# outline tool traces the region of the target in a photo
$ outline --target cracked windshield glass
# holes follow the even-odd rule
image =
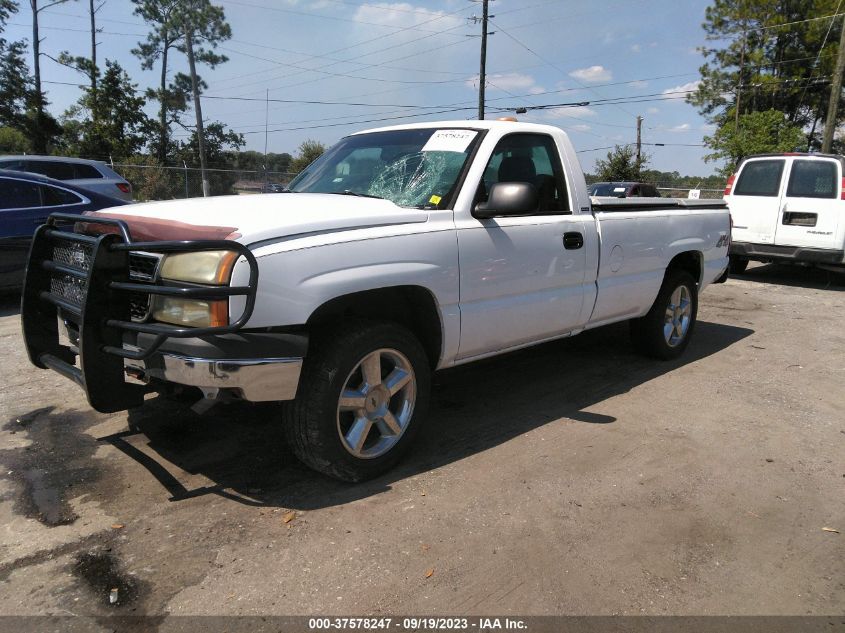
[[[428,128],[424,129],[385,131],[351,136],[344,139],[302,172],[289,186],[291,192],[324,193],[359,196],[387,199],[399,206],[430,209],[447,208],[463,168],[477,140],[478,132],[474,130]]]

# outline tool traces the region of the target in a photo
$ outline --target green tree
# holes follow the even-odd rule
[[[41,154],[47,154],[48,144],[61,133],[61,128],[53,117],[46,111],[46,107],[49,103],[42,88],[40,62],[42,54],[40,48],[42,41],[39,28],[39,17],[41,12],[49,8],[68,2],[70,0],[53,0],[39,6],[39,0],[29,0],[31,10],[32,28],[33,76],[33,86],[29,100],[29,107],[32,112],[31,116],[34,120],[30,130],[34,152]]]
[[[0,0],[0,34],[4,31],[6,22],[11,15],[17,12],[18,9],[17,4],[14,0]]]
[[[9,127],[0,127],[0,153],[9,154],[23,154],[31,151],[31,145],[25,134],[23,134],[20,130]]]
[[[842,18],[816,19],[835,14],[839,0],[716,0],[706,10],[703,26],[707,40],[714,44],[700,49],[706,60],[700,69],[701,81],[696,91],[687,98],[712,123],[718,127],[722,138],[729,133],[721,129],[728,125],[739,127],[743,115],[774,110],[782,112],[787,122],[808,131],[803,147],[816,148],[820,144],[819,125],[824,119],[830,94],[830,83],[838,47],[837,38],[827,36],[841,28]],[[738,128],[736,135],[743,135]]]
[[[164,164],[172,148],[170,140],[170,128],[174,121],[175,113],[184,112],[187,108],[185,94],[168,81],[170,55],[173,50],[178,50],[183,42],[183,31],[177,19],[180,0],[132,0],[135,6],[134,13],[143,19],[151,28],[146,40],[133,49],[132,53],[141,60],[143,69],[152,70],[157,62],[161,64],[158,88],[148,90],[146,97],[156,99],[159,103],[157,140],[151,145],[160,163]]]
[[[145,99],[137,93],[137,85],[133,83],[118,62],[107,60],[106,69],[97,88],[87,87],[79,102],[66,112],[66,136],[68,149],[74,154],[101,159],[110,158],[121,161],[139,152],[146,143],[147,136],[153,124],[143,111]]]
[[[91,57],[73,55],[67,51],[62,52],[57,61],[84,74],[88,77],[90,86],[88,94],[92,104],[92,114],[96,126],[98,113],[97,103],[98,83],[100,73],[97,63],[97,39],[96,14],[105,4],[107,0],[102,0],[100,4],[95,7],[95,0],[88,0],[88,8],[90,28]]]
[[[10,42],[0,37],[0,124],[27,133],[29,129],[27,110],[31,97],[32,85],[28,67],[24,57],[26,50],[24,41]]]
[[[727,160],[727,165],[721,170],[721,174],[726,177],[730,175],[738,162],[746,156],[754,154],[795,151],[807,142],[804,133],[799,126],[789,121],[783,113],[773,109],[762,112],[754,112],[741,115],[736,126],[732,122],[721,127],[711,136],[706,136],[704,140],[706,145],[715,151],[706,156],[704,160]]]
[[[232,193],[232,186],[237,179],[237,174],[232,171],[233,153],[240,149],[245,143],[243,135],[229,130],[220,122],[212,122],[203,128],[204,137],[201,144],[197,134],[197,130],[194,130],[189,140],[180,147],[178,159],[189,164],[196,165],[200,159],[201,145],[206,154],[207,164],[213,168],[206,175],[205,182],[200,183],[202,195],[220,195]],[[214,171],[214,167],[218,168],[222,171]],[[192,187],[192,192],[196,191],[196,187]],[[206,181],[208,194],[205,193],[206,189]]]
[[[596,159],[595,169],[598,180],[605,181],[638,181],[642,179],[642,171],[648,160],[648,155],[641,155],[639,161],[631,145],[617,145],[612,152],[608,152],[606,160]]]
[[[196,119],[196,135],[202,178],[204,196],[211,195],[210,184],[207,178],[207,153],[204,146],[205,137],[200,96],[200,81],[196,68],[197,64],[204,64],[212,68],[226,61],[227,56],[215,54],[214,50],[220,42],[231,39],[231,28],[225,20],[225,13],[222,7],[215,6],[208,0],[183,0],[177,12],[177,18],[184,34],[184,51],[188,60],[191,81],[194,111]]]
[[[326,147],[321,143],[317,141],[308,139],[299,146],[297,156],[291,161],[289,169],[292,174],[298,174],[304,169],[318,158],[326,151]]]

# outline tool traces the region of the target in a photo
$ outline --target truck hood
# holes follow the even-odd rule
[[[282,193],[276,194],[222,196],[137,204],[95,212],[88,215],[121,219],[128,223],[133,240],[233,239],[245,244],[250,244],[264,240],[308,234],[382,226],[425,222],[429,218],[426,211],[399,207],[388,200],[331,194]]]

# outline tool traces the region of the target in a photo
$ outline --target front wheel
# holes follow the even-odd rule
[[[631,320],[631,333],[636,346],[642,353],[657,358],[668,360],[680,356],[688,345],[694,329],[697,313],[697,284],[688,272],[681,270],[668,270],[657,297],[649,312],[643,318]]]
[[[377,476],[395,465],[411,444],[425,414],[430,388],[430,371],[426,355],[417,339],[405,328],[395,324],[358,321],[339,326],[332,333],[315,337],[304,367],[297,399],[287,405],[285,412],[285,431],[292,449],[298,458],[311,468],[335,478],[347,481],[361,481]]]

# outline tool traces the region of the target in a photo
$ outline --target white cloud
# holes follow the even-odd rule
[[[442,31],[463,24],[462,18],[454,16],[449,16],[443,11],[432,11],[418,7],[406,2],[390,3],[384,2],[366,3],[359,6],[354,15],[356,21],[396,27],[412,27],[425,22],[427,30],[435,30]]]
[[[665,95],[673,93],[681,93],[689,91],[695,91],[698,87],[701,82],[700,80],[696,80],[684,84],[667,89],[661,93]],[[674,94],[671,96],[682,96],[680,95]]]
[[[492,84],[499,88],[508,90],[515,89],[527,90],[535,86],[535,80],[529,75],[525,75],[517,73],[510,73],[506,74],[496,74],[488,75],[488,80]]]
[[[648,82],[647,81],[639,80],[635,80],[630,82],[629,81],[628,85],[634,88],[642,89],[648,86]]]
[[[691,127],[689,123],[682,123],[684,124],[677,125],[668,129],[667,131],[677,133],[690,131]]]
[[[660,112],[660,111],[658,108],[654,107],[650,107],[647,109],[647,113],[650,114],[656,114]]]
[[[588,107],[582,106],[576,106],[572,107],[565,107],[555,108],[543,111],[545,118],[552,120],[566,118],[580,118],[596,116],[596,111]]]
[[[569,76],[581,81],[588,82],[609,81],[613,79],[611,71],[600,65],[596,65],[585,68],[577,69],[569,73]]]
[[[640,44],[635,44],[630,47],[631,52],[636,53],[640,53],[642,49]]]
[[[494,90],[498,89],[507,92],[516,92],[534,94],[540,94],[546,92],[545,88],[536,84],[535,79],[531,76],[518,73],[507,73],[503,74],[493,74],[486,77],[488,90]],[[475,75],[465,81],[465,86],[473,90],[477,90],[479,83],[479,75]]]
[[[570,129],[574,131],[583,132],[587,132],[591,130],[592,128],[591,126],[584,124],[577,124],[569,127],[568,129]]]

